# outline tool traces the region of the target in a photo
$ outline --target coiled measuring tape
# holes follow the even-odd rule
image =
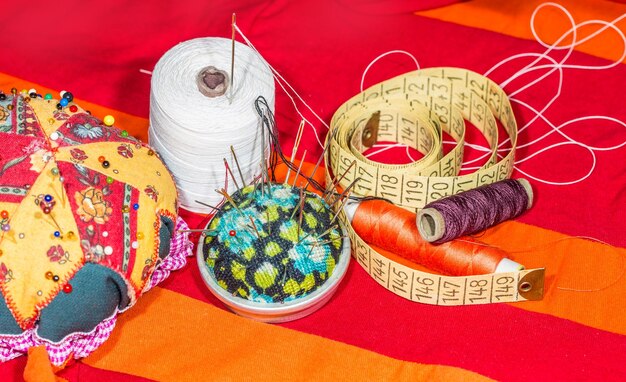
[[[332,174],[343,176],[338,184],[344,189],[357,179],[353,187],[354,195],[384,198],[403,208],[417,211],[433,200],[508,178],[512,174],[517,137],[517,127],[507,95],[497,84],[482,75],[460,68],[430,68],[407,73],[372,86],[348,100],[334,113],[327,138],[328,149],[325,154],[327,184],[332,185]],[[353,247],[353,255],[361,266],[381,285],[396,294],[416,302],[438,305],[466,305],[542,299],[545,272],[543,268],[496,274],[454,277],[431,274],[408,267],[378,253],[356,234],[342,211],[340,217],[346,225]],[[492,151],[485,164],[472,174],[459,175],[463,158],[466,119],[483,134]],[[366,158],[362,153],[379,141],[390,141],[402,143],[423,153],[423,158],[410,164],[396,165],[377,163]],[[507,155],[498,161],[498,127],[498,120],[510,138],[511,148]],[[457,142],[452,150],[444,155],[442,132],[448,133]]]

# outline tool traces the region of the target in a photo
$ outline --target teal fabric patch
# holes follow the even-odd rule
[[[94,263],[86,263],[74,276],[70,281],[72,292],[68,293],[60,292],[41,312],[37,332],[40,337],[54,342],[58,342],[68,335],[77,332],[90,332],[102,321],[112,316],[116,309],[125,307],[130,303],[126,284],[120,275],[108,268]]]
[[[304,192],[301,197],[299,188],[273,183],[270,189],[261,190],[260,186],[251,185],[234,193],[232,199],[237,208],[228,203],[215,215],[208,227],[210,231],[204,241],[203,252],[205,261],[220,286],[233,295],[253,301],[270,303],[291,301],[313,292],[329,278],[338,260],[342,245],[342,239],[336,220],[331,224],[334,213],[323,199],[311,192]]]
[[[160,243],[159,248],[159,258],[163,259],[169,255],[170,249],[170,240],[174,237],[175,233],[175,222],[171,219],[166,216],[160,216],[161,224],[159,232]]]
[[[11,334],[21,334],[22,330],[17,323],[14,318],[7,305],[3,295],[0,292],[0,332],[2,335]]]

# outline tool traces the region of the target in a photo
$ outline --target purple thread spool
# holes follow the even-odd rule
[[[529,182],[525,179],[508,179],[450,196],[428,204],[417,214],[417,227],[424,240],[434,243],[444,243],[462,236],[476,233],[507,220],[515,218],[531,207],[533,202],[533,192]]]

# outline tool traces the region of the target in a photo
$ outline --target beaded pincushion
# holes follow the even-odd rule
[[[332,274],[341,252],[342,238],[333,212],[325,201],[316,194],[283,184],[260,183],[242,188],[230,196],[230,200],[214,216],[207,229],[202,249],[205,263],[218,285],[230,294],[239,298],[261,303],[282,303],[305,297],[320,287]]]
[[[26,352],[29,347],[45,344],[53,364],[63,364],[67,359],[85,357],[106,339],[114,326],[116,313],[131,307],[144,292],[169,275],[169,271],[183,266],[192,249],[185,233],[178,233],[187,226],[177,216],[177,194],[172,177],[154,151],[125,132],[112,127],[113,117],[107,116],[104,123],[73,103],[73,96],[66,91],[59,102],[47,94],[44,98],[33,90],[24,95],[14,90],[11,94],[0,93],[0,140],[3,144],[0,160],[0,290],[0,360],[10,359]]]

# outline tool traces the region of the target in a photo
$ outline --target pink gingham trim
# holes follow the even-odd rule
[[[193,244],[189,239],[190,232],[188,232],[189,228],[185,221],[182,218],[178,217],[175,229],[175,234],[170,243],[170,250],[169,255],[158,264],[153,272],[149,282],[147,284],[143,291],[146,292],[167,278],[171,272],[180,269],[186,265],[188,256],[192,256],[193,252]]]
[[[0,336],[0,361],[4,362],[22,355],[26,355],[30,347],[45,345],[47,351],[52,364],[59,366],[63,364],[71,357],[78,359],[88,356],[107,340],[112,331],[115,326],[117,312],[110,318],[105,320],[96,326],[94,330],[88,333],[75,333],[70,335],[59,343],[52,343],[39,337],[36,332],[36,328],[29,329],[21,334],[14,336],[8,335]]]
[[[45,345],[52,365],[61,366],[71,357],[78,359],[88,356],[107,340],[116,324],[116,316],[120,311],[116,311],[114,315],[98,324],[94,330],[88,333],[73,333],[58,343],[53,343],[39,337],[36,332],[36,327],[28,330],[19,335],[0,335],[0,361],[4,362],[22,355],[26,355],[29,348],[34,346]],[[188,225],[178,216],[174,236],[170,243],[170,253],[164,260],[157,265],[149,282],[146,286],[144,292],[150,289],[167,278],[172,271],[182,268],[187,262],[186,257],[192,255],[193,244],[189,239],[189,232],[179,232],[188,229]]]

